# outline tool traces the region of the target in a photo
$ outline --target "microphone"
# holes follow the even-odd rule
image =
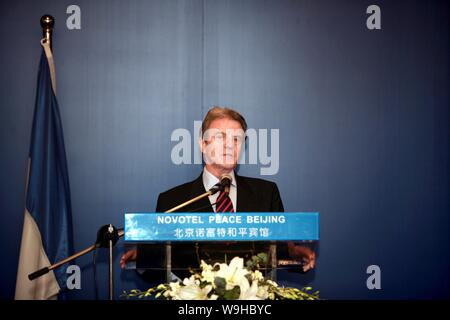
[[[230,175],[226,174],[224,176],[223,174],[220,180],[220,183],[222,187],[224,192],[229,193],[230,189],[230,186],[232,181],[232,177]]]
[[[105,225],[100,228],[97,233],[96,248],[100,247],[107,248],[109,247],[109,242],[111,239],[113,247],[115,245],[119,238],[119,233],[120,231],[123,236],[123,229],[117,229],[113,226],[110,223],[109,225]]]
[[[229,193],[230,187],[232,181],[232,177],[230,175],[226,174],[224,176],[223,174],[220,180],[220,181],[209,190],[211,196],[219,191],[224,191],[227,193]]]

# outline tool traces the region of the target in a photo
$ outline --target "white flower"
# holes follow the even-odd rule
[[[207,284],[204,288],[200,288],[200,286],[194,284],[194,285],[185,286],[180,288],[176,297],[177,299],[184,300],[206,300],[208,299],[207,295],[208,295],[212,288],[212,286]]]
[[[180,287],[181,286],[179,282],[177,281],[178,282],[173,282],[169,283],[170,289],[172,291],[178,291],[178,290]]]
[[[199,286],[200,285],[200,281],[195,278],[195,275],[193,275],[189,278],[185,278],[183,281],[184,286],[191,286],[195,285]]]
[[[179,282],[173,282],[169,283],[169,289],[162,294],[167,298],[175,298],[175,295],[176,297],[181,286]],[[160,287],[164,285],[159,285],[158,288],[162,288]]]
[[[260,299],[265,300],[269,297],[268,288],[269,287],[265,285],[263,286],[259,286],[256,294]]]
[[[251,287],[246,277],[241,281],[240,286],[240,293],[239,300],[261,300],[261,298],[257,295],[258,291],[258,285],[256,280],[252,281]]]
[[[238,257],[234,257],[231,261],[229,265],[223,263],[219,265],[221,267],[215,274],[216,277],[220,277],[225,279],[226,283],[226,290],[230,290],[241,283],[243,278],[250,272],[243,267],[243,259]]]
[[[202,261],[201,268],[202,268],[201,277],[202,281],[205,281],[214,284],[215,272],[212,271],[212,266],[208,265]]]
[[[262,273],[258,270],[257,270],[253,272],[252,275],[252,279],[255,280],[261,281],[264,280],[264,277]]]
[[[181,286],[179,282],[170,283],[170,290],[168,295],[175,300],[207,300],[209,292],[213,289],[211,285],[207,285],[203,288],[200,288],[200,281],[191,276],[190,278],[185,278],[183,281],[183,286]],[[211,297],[216,299],[216,297]]]
[[[178,300],[205,300],[209,299],[214,300],[219,299],[218,295],[213,294],[208,298],[208,295],[215,287],[214,281],[215,277],[220,277],[226,280],[226,290],[230,290],[239,285],[240,291],[239,300],[260,300],[270,298],[268,290],[270,286],[278,287],[277,283],[270,280],[264,281],[264,275],[258,270],[251,272],[244,268],[243,258],[236,257],[231,260],[229,265],[223,263],[212,266],[207,264],[201,260],[201,275],[193,275],[189,278],[185,278],[182,283],[178,282],[170,283],[170,290],[163,295],[169,296],[173,299]],[[200,282],[208,282],[208,284],[200,289]],[[245,277],[250,274],[251,286],[247,277]],[[218,271],[213,271],[213,268],[219,266]],[[258,286],[258,283],[264,283],[264,285]]]
[[[217,263],[213,266],[209,265],[202,261],[200,266],[203,272],[194,274],[190,278],[185,278],[182,282],[178,281],[167,284],[161,284],[144,292],[145,297],[149,296],[156,290],[156,298],[162,295],[167,299],[180,300],[214,300],[225,297],[217,294],[223,292],[220,290],[216,291],[215,281],[217,277],[223,279],[216,282],[221,286],[225,283],[225,290],[231,290],[239,286],[239,300],[259,300],[268,299],[273,300],[278,298],[297,299],[302,299],[306,296],[311,300],[319,299],[318,292],[312,294],[304,293],[299,293],[299,289],[279,287],[277,283],[271,280],[265,279],[262,273],[258,269],[252,272],[244,268],[243,258],[236,257],[231,260],[229,265],[224,263],[220,264]],[[138,290],[133,290],[129,296],[144,295]],[[304,288],[307,291],[312,288]]]
[[[202,281],[205,281],[209,283],[214,283],[215,273],[210,271],[202,271],[201,275]]]
[[[269,285],[276,287],[278,287],[278,284],[275,282],[269,279],[266,281]]]
[[[212,271],[213,267],[210,265],[204,262],[206,261],[202,260],[201,259],[201,263],[200,266],[203,271]]]

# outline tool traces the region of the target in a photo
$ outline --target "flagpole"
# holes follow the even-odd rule
[[[52,37],[53,29],[55,21],[53,17],[54,16],[48,15],[43,15],[40,20],[40,24],[43,30],[43,37],[45,41],[49,43],[51,51],[52,49]]]

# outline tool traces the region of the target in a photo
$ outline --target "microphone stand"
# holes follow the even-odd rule
[[[208,196],[212,195],[216,193],[222,189],[220,186],[215,186],[206,192],[198,196],[172,208],[164,212],[165,213],[170,213],[178,210],[190,204],[198,201]]]
[[[97,244],[99,247],[108,248],[109,250],[109,270],[108,274],[109,282],[109,300],[113,300],[114,295],[113,294],[114,290],[113,277],[113,247],[118,240],[121,235],[119,237],[119,230],[118,230],[110,224],[102,226],[98,232],[97,237]],[[123,229],[121,233],[123,236]]]
[[[109,249],[109,291],[109,299],[113,301],[113,247],[116,243],[124,234],[124,230],[116,228],[110,224],[102,226],[98,231],[96,243],[85,249],[54,264],[36,271],[28,275],[29,280],[31,281],[57,268],[100,247]],[[199,200],[223,190],[227,187],[220,183],[218,183],[206,192],[194,198],[172,208],[164,213],[171,213]],[[170,242],[166,245],[167,263],[168,268],[167,272],[168,280],[171,272],[171,247]]]
[[[112,249],[120,237],[124,236],[124,229],[117,229],[110,224],[102,226],[98,231],[96,243],[87,248],[52,265],[41,269],[34,272],[28,275],[29,280],[31,281],[55,269],[60,267],[65,264],[96,249],[100,247],[109,248],[109,299],[113,301],[113,251]]]

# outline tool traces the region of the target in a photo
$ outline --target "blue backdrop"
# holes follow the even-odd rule
[[[197,177],[201,165],[175,165],[171,160],[171,133],[179,127],[193,131],[193,122],[201,119],[212,105],[232,106],[243,114],[252,128],[280,128],[280,166],[277,175],[261,177],[278,183],[286,211],[316,211],[321,213],[321,240],[317,269],[307,275],[280,273],[280,279],[286,283],[311,284],[326,299],[409,299],[450,297],[449,108],[449,4],[445,1],[240,1],[197,0],[175,1],[21,1],[1,2],[0,36],[2,40],[0,85],[0,241],[2,258],[0,262],[0,298],[13,299],[25,203],[25,178],[40,52],[40,17],[48,12],[56,18],[53,49],[55,56],[58,100],[63,123],[72,195],[75,245],[77,251],[92,244],[99,226],[108,223],[122,226],[124,212],[154,211],[159,192]],[[69,298],[94,299],[92,255],[76,260],[82,269],[82,289],[71,291]],[[124,247],[120,243],[116,250],[116,297],[125,289],[147,287],[133,272],[120,272],[117,264]],[[66,27],[67,7],[72,4],[81,7],[81,30],[70,30]],[[375,3],[381,8],[381,30],[368,30],[366,8]],[[374,264],[381,267],[381,290],[368,290],[366,268]],[[100,255],[98,268],[100,297],[107,298],[106,252]],[[239,174],[259,177],[261,165],[241,165]]]

